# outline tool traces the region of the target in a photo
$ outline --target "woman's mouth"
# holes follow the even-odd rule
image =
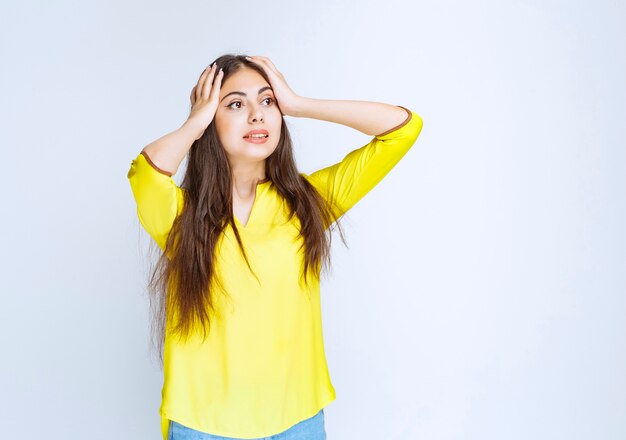
[[[269,136],[269,133],[265,130],[254,130],[245,135],[244,138],[245,140],[252,143],[262,143],[266,142]]]
[[[261,136],[263,137],[244,137],[244,138],[247,142],[259,144],[267,142],[267,137],[265,136],[266,137]]]

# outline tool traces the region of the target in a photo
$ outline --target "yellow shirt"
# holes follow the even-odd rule
[[[246,227],[236,220],[251,265],[262,283],[256,281],[243,259],[230,224],[226,227],[216,246],[216,269],[229,295],[215,294],[219,319],[214,316],[207,339],[203,344],[201,332],[182,344],[167,334],[164,347],[164,380],[160,410],[162,434],[166,440],[170,419],[190,428],[215,435],[246,439],[273,436],[312,416],[336,398],[335,391],[330,379],[325,355],[321,321],[319,278],[310,278],[308,288],[299,279],[303,257],[297,240],[299,221],[296,216],[287,222],[287,213],[281,206],[279,194],[269,181],[257,185],[255,200]],[[335,212],[337,217],[348,211],[386,175],[413,145],[422,129],[422,118],[415,113],[403,107],[407,112],[407,120],[376,137],[364,146],[349,153],[338,163],[308,175],[301,173],[325,198],[332,194],[340,210]],[[141,224],[162,250],[175,217],[182,209],[184,189],[177,186],[169,173],[158,169],[142,151],[132,163],[128,175]]]

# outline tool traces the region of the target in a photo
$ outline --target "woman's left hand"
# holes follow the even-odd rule
[[[302,98],[294,92],[288,85],[284,77],[276,68],[269,58],[261,56],[246,57],[246,58],[261,67],[269,78],[272,89],[278,105],[282,113],[289,116],[296,116],[296,109],[298,108],[298,104]]]

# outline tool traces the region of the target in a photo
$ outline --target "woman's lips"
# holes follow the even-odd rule
[[[255,144],[265,143],[267,140],[269,136],[269,132],[267,130],[263,129],[255,129],[247,133],[244,137],[245,140],[251,143],[257,143]]]
[[[264,135],[267,137],[269,136],[269,132],[267,130],[263,129],[255,129],[250,131],[244,135],[244,137],[248,137],[252,135]]]
[[[267,142],[269,136],[267,137],[244,137],[244,140],[251,143],[260,144]]]

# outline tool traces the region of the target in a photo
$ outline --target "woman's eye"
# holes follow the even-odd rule
[[[263,99],[263,102],[268,100],[271,102],[267,105],[271,105],[274,101],[273,98],[269,97],[267,97]],[[232,106],[235,104],[241,104],[241,101],[235,101],[231,103],[226,107],[233,108]],[[237,107],[235,108],[239,108],[241,107]]]

